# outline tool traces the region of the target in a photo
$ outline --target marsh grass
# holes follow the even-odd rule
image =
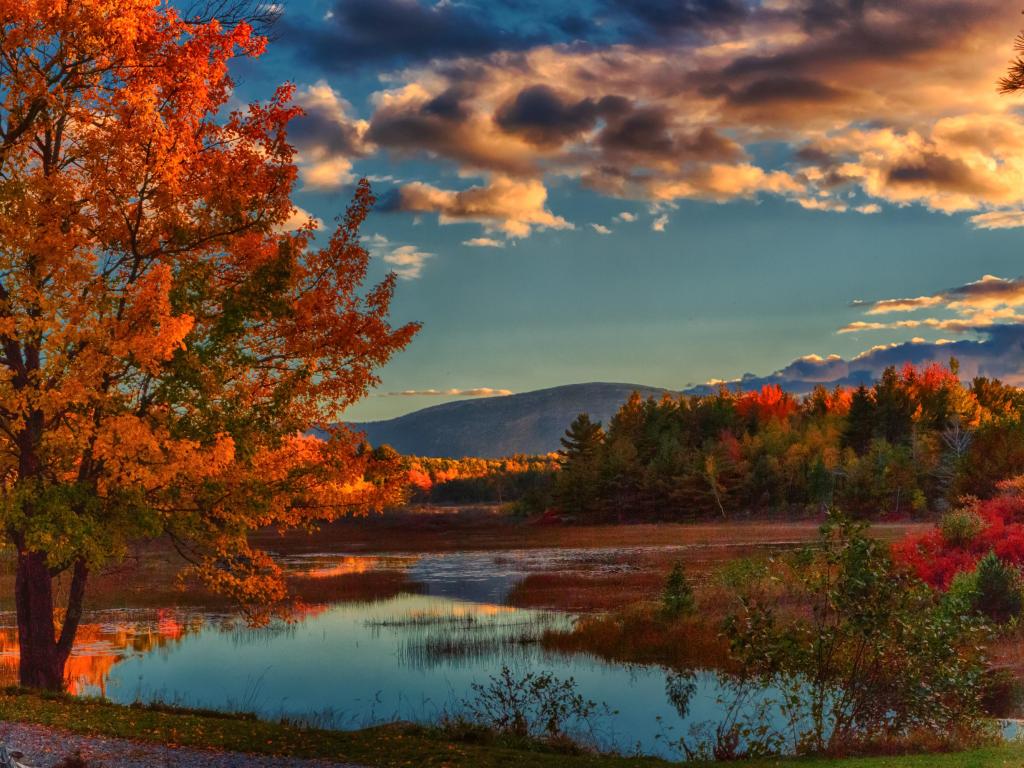
[[[375,620],[366,624],[376,630],[398,632],[402,638],[398,661],[416,668],[426,669],[439,664],[465,663],[494,658],[522,658],[538,648],[545,634],[557,628],[569,628],[569,618],[557,614],[515,611],[490,615],[452,613],[403,615]]]

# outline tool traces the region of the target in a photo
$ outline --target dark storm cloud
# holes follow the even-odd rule
[[[321,147],[331,155],[359,156],[366,152],[357,126],[349,121],[340,121],[337,115],[318,105],[303,104],[304,114],[296,118],[288,125],[288,138],[300,151],[313,147]]]
[[[296,49],[299,55],[324,67],[357,65],[378,66],[382,63],[419,61],[434,58],[483,55],[500,50],[520,50],[545,41],[545,37],[537,32],[527,33],[506,29],[494,21],[485,10],[462,4],[422,2],[418,0],[336,0],[329,18],[300,24],[286,16],[282,21],[282,40]]]
[[[520,91],[514,99],[500,107],[495,114],[495,121],[506,132],[519,134],[535,145],[558,145],[593,127],[601,110],[596,102],[591,98],[575,101],[565,98],[548,85],[534,85]]]
[[[599,145],[613,158],[616,154],[641,155],[667,160],[694,159],[713,161],[725,160],[732,161],[741,159],[746,155],[741,146],[709,126],[690,133],[679,131],[671,124],[672,113],[667,109],[655,107],[643,107],[634,109],[611,120],[600,134]]]
[[[756,80],[735,91],[729,91],[727,97],[730,103],[737,106],[759,106],[781,102],[828,102],[844,98],[844,92],[817,80],[803,77],[769,77]]]
[[[930,186],[970,194],[984,194],[992,191],[992,185],[980,177],[962,160],[933,153],[925,153],[911,162],[895,166],[888,171],[887,179],[889,184],[896,185]]]
[[[600,143],[605,149],[659,155],[671,155],[674,149],[674,140],[669,130],[670,114],[667,109],[658,107],[650,107],[633,110],[627,115],[607,126],[601,133]]]
[[[885,21],[869,23],[862,19],[864,3],[822,0],[810,3],[794,11],[805,26],[814,29],[805,42],[780,54],[742,56],[722,69],[720,82],[728,83],[734,79],[786,74],[801,77],[835,67],[848,67],[859,62],[893,62],[907,59],[913,55],[942,49],[959,30],[970,28],[990,11],[982,3],[966,3],[961,0],[942,0],[925,3],[915,0],[903,3],[875,4],[887,11],[888,16]]]
[[[744,0],[608,0],[605,7],[609,15],[640,24],[641,34],[664,36],[681,32],[694,32],[707,27],[732,25],[744,19],[751,11]]]

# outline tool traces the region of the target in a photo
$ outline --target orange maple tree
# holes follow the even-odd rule
[[[316,242],[314,221],[288,232],[296,170],[286,127],[298,114],[286,85],[265,102],[228,112],[231,58],[260,55],[265,43],[247,24],[180,18],[171,7],[148,0],[0,0],[0,461],[3,533],[17,553],[16,594],[21,683],[59,689],[80,618],[89,571],[122,557],[132,542],[166,536],[188,558],[195,575],[249,603],[273,601],[283,596],[279,572],[265,554],[249,549],[245,534],[255,527],[296,525],[373,506],[389,489],[366,465],[374,459],[348,431],[324,427],[376,382],[375,370],[409,342],[419,326],[391,327],[387,318],[395,276],[364,289],[369,257],[357,235],[374,198],[364,181],[330,237]],[[71,576],[67,609],[55,610],[53,580],[65,571]],[[312,425],[326,428],[326,440],[306,435]]]

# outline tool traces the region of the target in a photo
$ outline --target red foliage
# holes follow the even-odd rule
[[[1024,565],[1024,493],[1010,492],[990,499],[973,503],[971,510],[984,522],[981,530],[970,542],[948,542],[939,527],[920,536],[910,537],[892,546],[896,561],[905,564],[920,578],[934,587],[946,589],[957,573],[973,570],[980,559],[992,550],[1002,561],[1016,565]],[[1012,490],[1007,483],[1003,490]]]
[[[758,422],[765,422],[774,418],[783,421],[796,412],[798,406],[795,400],[777,384],[763,386],[759,392],[750,392],[741,396],[736,405],[738,413],[745,418],[755,417]]]

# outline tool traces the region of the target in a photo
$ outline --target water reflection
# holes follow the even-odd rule
[[[129,657],[150,654],[165,649],[190,634],[199,632],[209,621],[225,619],[211,615],[160,609],[91,612],[79,627],[75,646],[66,666],[67,687],[70,693],[106,695],[108,679],[115,665]],[[13,685],[18,681],[19,653],[14,613],[0,613],[0,684]]]
[[[425,583],[430,594],[402,594],[386,600],[310,606],[297,622],[253,629],[227,615],[201,611],[151,610],[106,611],[87,615],[68,666],[69,689],[76,694],[104,696],[116,702],[157,701],[184,706],[255,712],[271,719],[283,716],[321,726],[355,728],[396,719],[432,722],[471,695],[473,683],[484,682],[505,664],[518,676],[544,670],[559,678],[574,678],[580,694],[615,711],[603,734],[603,746],[667,754],[665,733],[683,734],[694,724],[721,718],[723,685],[713,672],[698,672],[684,679],[667,674],[665,669],[607,663],[585,655],[568,656],[546,652],[539,641],[546,630],[569,627],[574,617],[558,612],[518,609],[501,603],[505,593],[527,572],[553,568],[629,568],[605,553],[572,553],[531,552],[521,563],[514,553],[468,553],[387,557],[320,555],[293,560],[292,569],[314,578],[363,573],[377,569],[402,569]],[[13,615],[0,616],[0,670],[4,682],[16,681],[18,655]]]

